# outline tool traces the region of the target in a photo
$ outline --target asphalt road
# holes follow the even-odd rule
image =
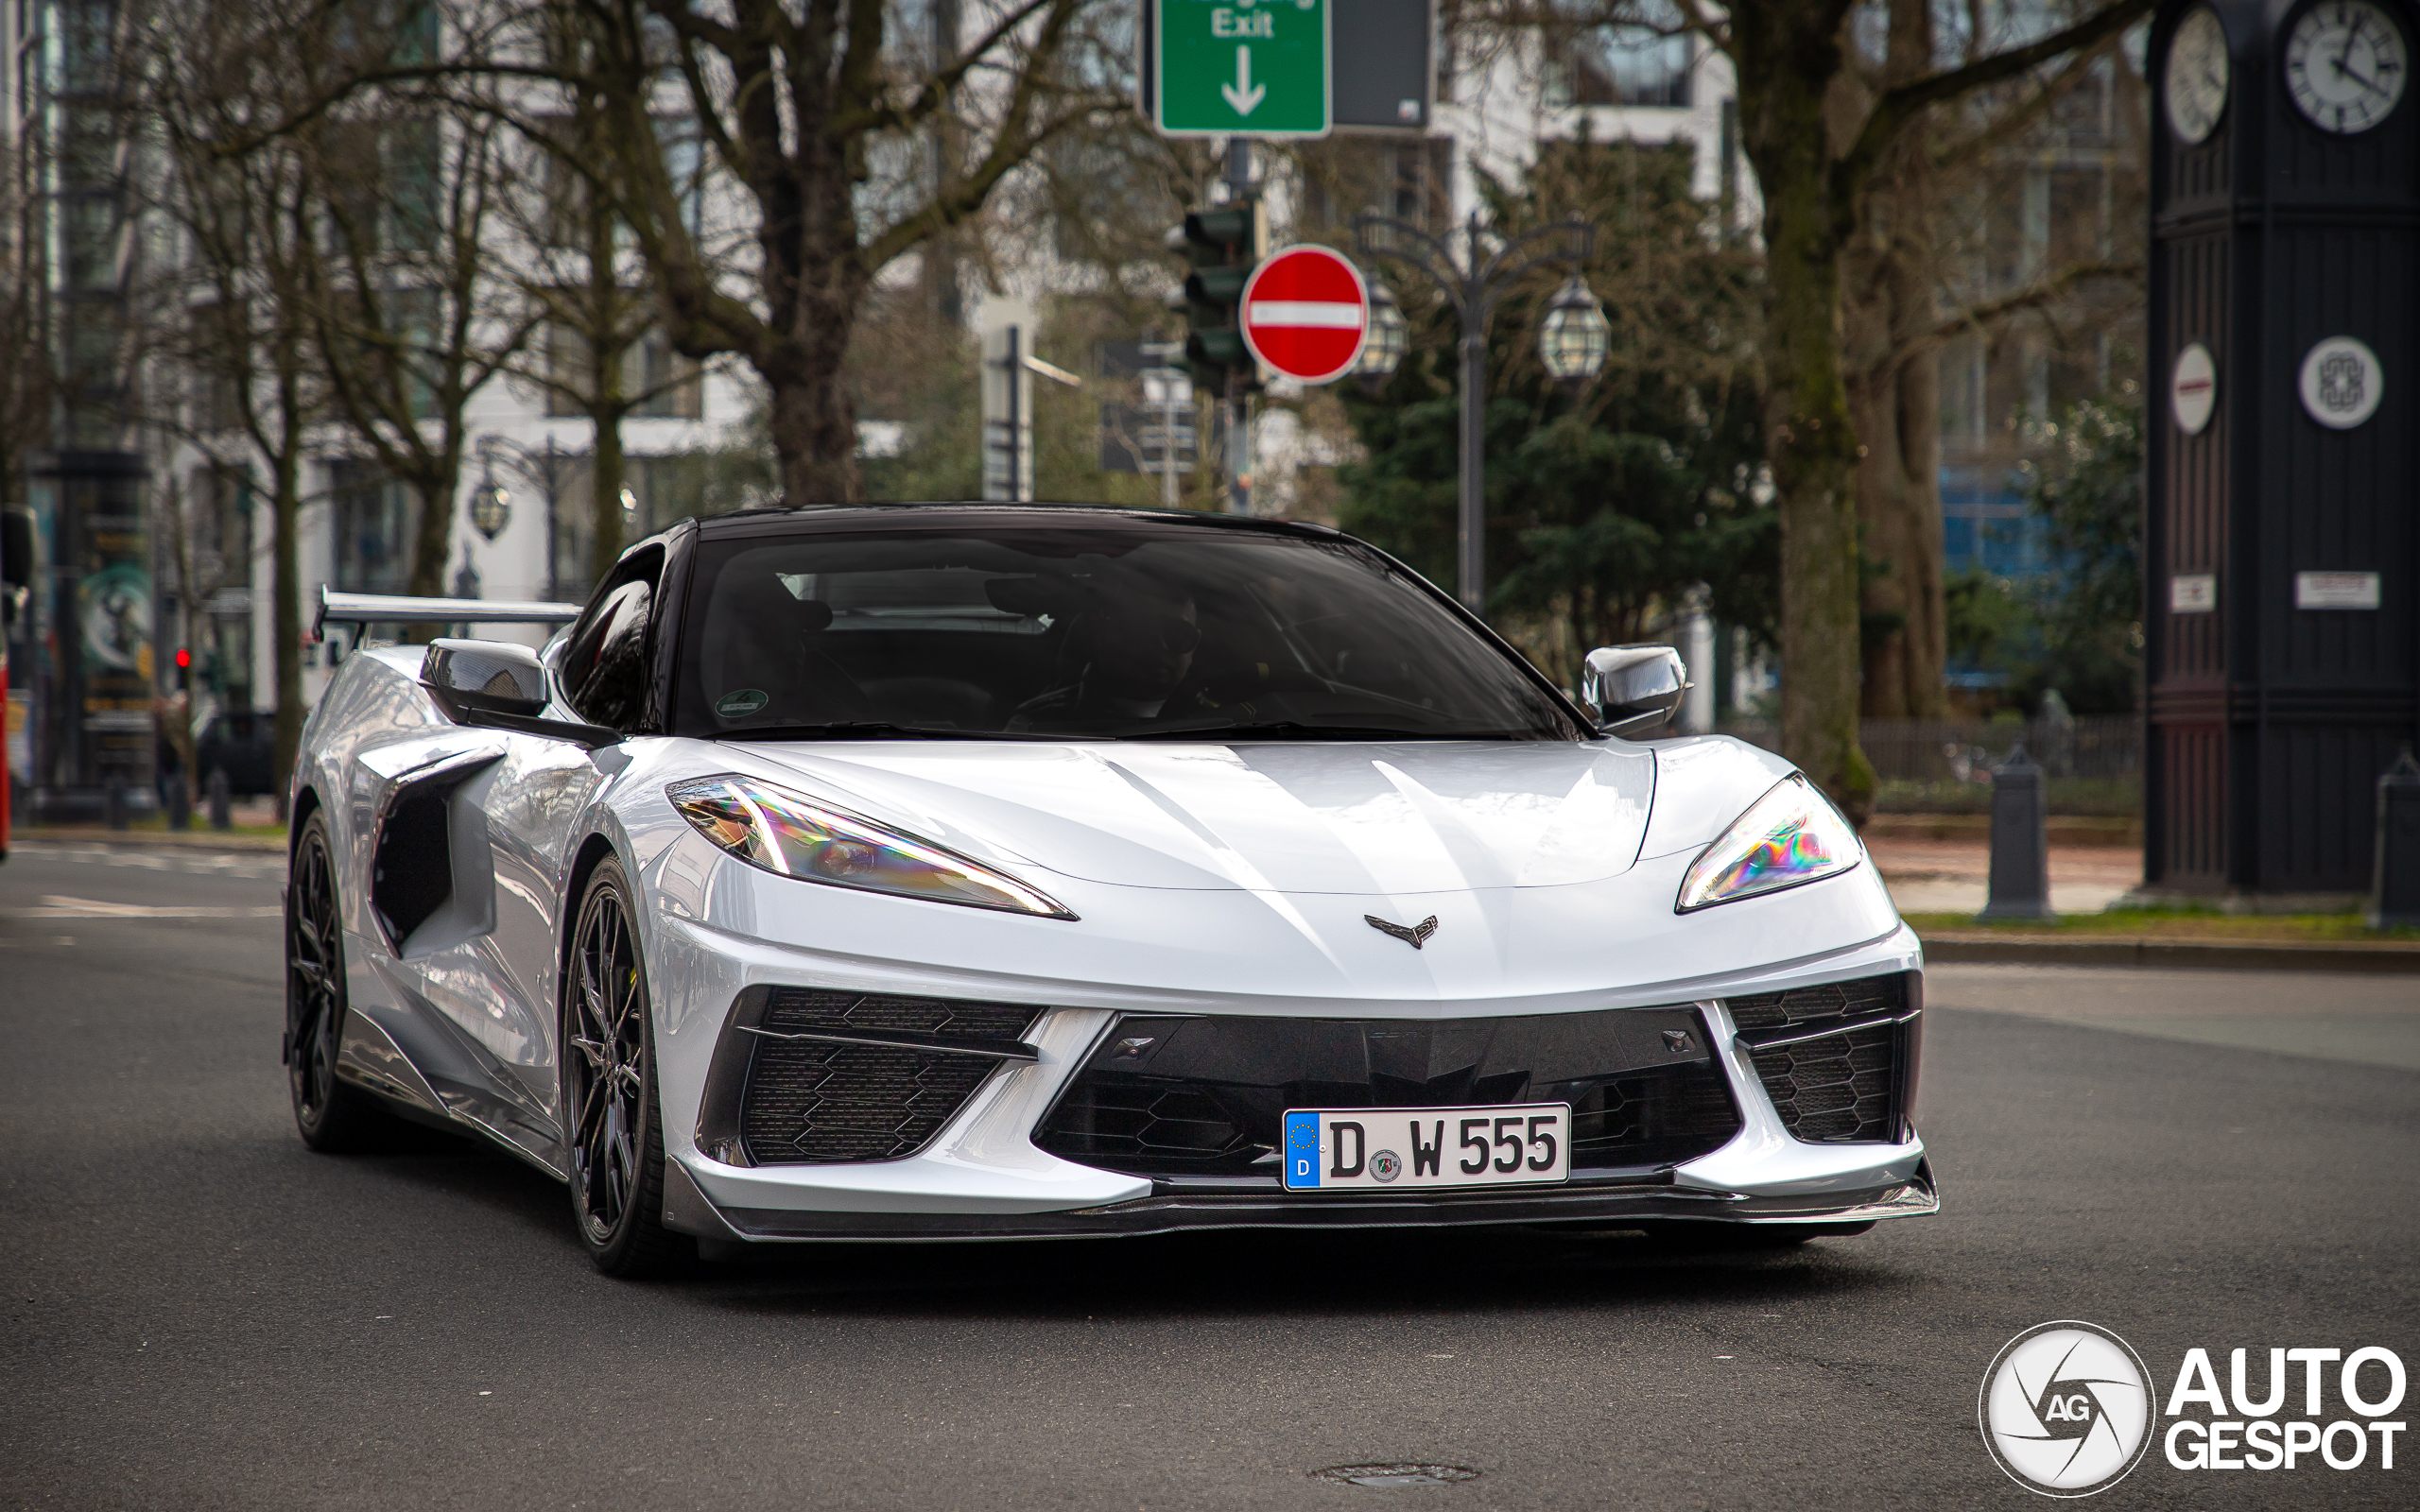
[[[273,867],[20,850],[0,871],[0,1505],[51,1507],[1352,1508],[2037,1507],[1985,1455],[1976,1427],[1977,1385],[2000,1344],[2036,1322],[2082,1317],[2124,1334],[2164,1392],[2187,1349],[2280,1348],[2387,1346],[2420,1370],[2420,1073],[2366,1055],[2360,1032],[2322,1039],[2335,1058],[2094,1024],[2089,1005],[2109,997],[2135,1021],[2339,1002],[2342,979],[1942,968],[1932,979],[1920,1118],[1943,1185],[1945,1212],[1781,1254],[1709,1254],[1616,1235],[1206,1237],[1018,1246],[817,1248],[637,1286],[596,1276],[575,1243],[562,1190],[506,1156],[435,1135],[376,1158],[315,1157],[293,1137],[277,1055],[279,951]],[[2094,1507],[2414,1506],[2420,1444],[2390,1469],[2185,1472],[2152,1455]],[[1457,1485],[1375,1488],[1313,1480],[1324,1466],[1437,1463],[1478,1471]],[[2420,985],[2389,984],[2365,1014],[2408,1012]]]

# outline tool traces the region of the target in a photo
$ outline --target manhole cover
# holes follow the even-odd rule
[[[1337,1466],[1312,1471],[1312,1477],[1338,1483],[1376,1487],[1387,1487],[1457,1483],[1477,1478],[1480,1472],[1464,1467],[1446,1465],[1406,1463],[1384,1463]]]

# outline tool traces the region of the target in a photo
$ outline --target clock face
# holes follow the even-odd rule
[[[2330,133],[2359,133],[2381,123],[2395,107],[2404,90],[2410,61],[2405,39],[2397,24],[2377,6],[2363,0],[2324,0],[2302,14],[2291,29],[2286,48],[2287,83],[2293,102],[2312,123]]]
[[[2185,144],[2197,144],[2208,137],[2224,111],[2230,80],[2228,49],[2224,31],[2216,14],[2206,8],[2193,10],[2177,28],[2170,43],[2165,73],[2166,109],[2172,130]]]

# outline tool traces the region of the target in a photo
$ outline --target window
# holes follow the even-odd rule
[[[700,366],[674,352],[662,328],[652,327],[622,352],[620,395],[636,401],[630,413],[638,418],[698,419],[701,413]],[[595,395],[592,346],[586,334],[576,326],[550,322],[543,337],[546,375],[545,401],[548,417],[578,418],[587,414],[582,399]],[[567,301],[578,301],[582,297],[578,290],[560,291]]]
[[[640,417],[695,419],[701,416],[701,387],[699,363],[673,351],[667,335],[659,327],[652,327],[626,354],[626,382],[629,391],[645,395],[632,413]]]
[[[1619,106],[1651,108],[1686,108],[1690,103],[1690,76],[1695,47],[1686,33],[1675,34],[1681,19],[1675,11],[1666,17],[1651,17],[1657,24],[1594,26],[1581,30],[1562,51],[1562,59],[1549,68],[1547,93],[1548,104],[1570,106]]]
[[[388,476],[373,461],[339,458],[329,463],[329,495],[335,529],[335,587],[341,592],[401,593],[407,590],[413,509],[406,490]]]
[[[381,161],[387,181],[388,243],[394,250],[425,253],[437,248],[442,217],[441,156],[439,124],[434,118],[420,117],[390,121],[383,128]]]
[[[660,547],[626,558],[599,588],[565,642],[559,671],[566,701],[590,723],[633,732],[647,716],[651,671],[649,652],[653,602],[665,558]]]

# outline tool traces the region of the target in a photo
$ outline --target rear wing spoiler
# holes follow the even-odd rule
[[[544,601],[439,598],[339,593],[322,586],[313,626],[313,641],[322,641],[327,624],[399,623],[404,624],[511,623],[567,624],[580,616],[582,605]]]

